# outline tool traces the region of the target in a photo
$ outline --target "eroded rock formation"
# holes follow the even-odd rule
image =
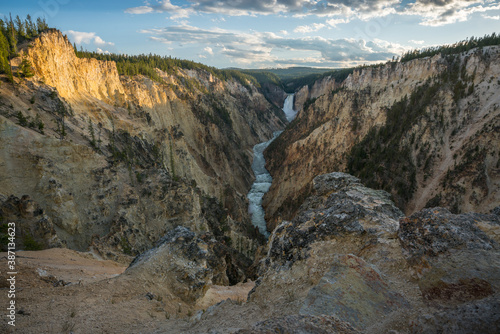
[[[55,231],[61,242],[74,249],[85,250],[91,247],[102,256],[130,261],[122,254],[135,255],[152,247],[166,232],[181,224],[195,231],[210,231],[223,243],[229,243],[250,258],[259,245],[259,235],[250,224],[245,196],[253,181],[251,166],[252,146],[271,137],[273,132],[283,126],[281,110],[271,105],[261,93],[250,84],[232,79],[224,81],[203,70],[177,68],[171,75],[157,70],[163,82],[156,82],[145,76],[119,76],[115,62],[77,57],[70,42],[58,30],[48,30],[20,50],[21,56],[31,61],[34,78],[18,80],[15,85],[1,85],[0,126],[0,181],[2,195],[20,197],[27,195],[41,207],[53,223]]]
[[[418,59],[406,62],[390,62],[384,65],[356,70],[341,84],[318,82],[320,87],[330,87],[314,100],[309,100],[296,119],[264,153],[274,182],[264,201],[270,232],[283,219],[290,219],[311,190],[310,183],[316,175],[337,171],[347,171],[360,177],[369,187],[390,191],[397,205],[408,215],[425,207],[440,206],[447,207],[455,213],[471,211],[487,213],[499,203],[500,168],[499,161],[500,84],[497,79],[500,74],[500,46],[476,48],[461,54]]]

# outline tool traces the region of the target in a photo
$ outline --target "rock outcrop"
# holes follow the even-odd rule
[[[338,172],[317,176],[311,186],[312,191],[291,222],[285,221],[272,233],[258,265],[258,278],[247,300],[229,299],[210,304],[205,303],[214,285],[254,278],[252,271],[241,270],[249,267],[248,260],[211,233],[180,226],[170,230],[154,247],[138,256],[123,274],[93,284],[65,286],[64,303],[52,303],[55,288],[37,295],[37,308],[30,308],[30,321],[19,322],[20,333],[31,333],[33,324],[49,326],[51,319],[41,306],[51,305],[50,313],[68,314],[68,306],[77,299],[86,312],[76,314],[81,328],[97,331],[108,319],[116,325],[115,331],[136,332],[142,330],[146,322],[152,332],[187,333],[403,333],[497,333],[500,322],[499,311],[498,208],[490,214],[452,214],[444,208],[425,209],[407,218],[391,201],[387,192],[368,188],[351,175]],[[36,293],[31,288],[20,294],[23,299]],[[136,322],[139,327],[130,327]]]
[[[279,333],[300,334],[304,333],[313,334],[353,334],[360,333],[347,323],[340,321],[336,317],[320,316],[293,315],[284,317],[270,319],[259,323],[253,326],[251,329],[239,330],[236,334],[270,334]]]
[[[243,272],[241,268],[248,268],[250,264],[247,258],[240,256],[233,250],[217,242],[214,237],[206,234],[199,236],[186,227],[178,227],[166,234],[159,242],[157,246],[143,253],[134,259],[124,275],[129,279],[146,286],[151,293],[158,295],[172,294],[187,303],[194,303],[203,296],[211,285],[227,285],[245,281],[248,277],[248,272]]]
[[[316,99],[322,95],[328,94],[339,87],[340,83],[330,76],[327,76],[316,81],[311,87],[307,86],[304,86],[298,90],[295,94],[294,103],[294,110],[301,111],[307,100]]]
[[[267,253],[260,262],[258,283],[249,296],[249,303],[264,305],[275,312],[270,320],[259,325],[273,324],[278,328],[283,325],[276,318],[298,315],[318,317],[332,317],[358,330],[373,333],[401,332],[422,333],[456,332],[493,333],[498,327],[497,302],[500,290],[498,283],[500,265],[498,258],[499,215],[494,214],[467,214],[455,215],[442,208],[426,209],[406,218],[390,200],[387,192],[366,188],[353,176],[338,172],[319,176],[314,179],[311,194],[303,203],[291,221],[284,221],[274,230],[269,239]],[[482,310],[482,315],[475,318],[476,310]]]
[[[400,272],[406,266],[396,235],[398,228],[398,221],[404,214],[390,201],[388,193],[367,188],[361,184],[357,178],[343,173],[331,173],[314,178],[312,195],[307,198],[292,221],[284,221],[274,230],[269,239],[267,255],[261,260],[257,285],[248,300],[258,303],[264,303],[272,297],[277,305],[286,304],[290,311],[298,314],[319,316],[324,315],[333,316],[352,325],[358,329],[365,329],[382,316],[410,307],[401,287],[409,276]]]

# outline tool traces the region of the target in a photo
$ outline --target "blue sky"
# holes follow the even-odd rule
[[[79,46],[92,51],[133,54],[150,53],[192,60],[221,68],[230,67],[253,68],[273,68],[294,66],[345,67],[384,61],[411,49],[456,42],[471,36],[481,36],[495,32],[500,33],[500,0],[229,0],[175,0],[149,1],[135,0],[113,1],[40,0],[28,1],[1,1],[0,14],[24,17],[28,15],[45,17],[50,26],[58,28]]]

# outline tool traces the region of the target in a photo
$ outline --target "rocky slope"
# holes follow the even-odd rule
[[[466,53],[413,60],[406,62],[390,62],[382,66],[365,68],[355,71],[338,87],[334,82],[317,84],[328,90],[316,99],[305,103],[304,108],[286,130],[264,153],[274,182],[264,201],[270,232],[283,219],[290,219],[310,191],[309,182],[318,174],[335,171],[348,171],[360,177],[369,186],[390,191],[399,207],[409,214],[428,206],[444,206],[456,213],[470,211],[487,212],[499,204],[500,168],[500,139],[498,135],[500,123],[500,83],[497,79],[500,75],[500,46],[473,49]]]
[[[291,221],[284,221],[271,235],[266,250],[257,265],[259,277],[247,300],[226,300],[214,305],[202,303],[213,283],[222,284],[231,278],[224,266],[241,260],[234,252],[216,242],[207,234],[198,234],[185,227],[179,227],[166,234],[156,247],[138,256],[122,275],[96,282],[52,287],[31,267],[25,269],[18,301],[24,309],[15,332],[30,333],[33,328],[58,330],[70,326],[75,334],[103,330],[113,333],[155,332],[162,333],[386,333],[496,333],[500,327],[499,298],[499,264],[500,208],[489,214],[453,214],[442,208],[425,209],[406,218],[391,200],[387,191],[369,189],[353,176],[341,172],[317,176],[311,185],[312,191]],[[70,255],[77,260],[82,255]],[[232,271],[238,275],[246,275],[239,271]],[[61,315],[52,318],[48,313]]]
[[[16,80],[16,86],[2,83],[0,90],[0,185],[3,201],[13,194],[19,198],[26,195],[39,206],[61,244],[81,251],[92,247],[103,256],[130,261],[125,255],[134,255],[149,249],[167,232],[180,224],[196,232],[210,232],[222,243],[230,244],[247,256],[252,256],[259,244],[259,236],[250,224],[245,196],[253,180],[251,162],[253,145],[270,138],[274,131],[283,127],[281,111],[271,105],[261,93],[249,83],[232,80],[224,81],[205,71],[178,68],[173,75],[156,70],[165,82],[160,83],[143,76],[119,76],[114,62],[76,57],[71,43],[58,30],[49,30],[22,48],[18,59],[12,61],[15,66],[23,56],[31,61],[34,78]],[[24,230],[31,231],[28,239],[34,239],[41,246],[46,246],[47,238],[34,230],[36,218]],[[6,211],[2,218],[11,220]]]

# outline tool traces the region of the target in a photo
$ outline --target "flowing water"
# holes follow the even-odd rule
[[[263,197],[267,192],[271,186],[272,180],[271,176],[265,167],[265,161],[263,153],[272,141],[281,134],[281,130],[273,134],[273,138],[271,140],[254,145],[253,151],[254,155],[252,165],[252,169],[256,178],[247,196],[249,203],[249,213],[251,216],[252,224],[258,228],[261,233],[267,237],[270,236],[266,226],[265,213],[262,204]],[[294,95],[292,94],[286,98],[283,109],[288,121],[293,120],[296,115],[296,111],[293,110],[293,103]]]
[[[291,122],[295,117],[297,113],[297,111],[293,110],[294,96],[294,94],[289,94],[285,100],[283,108],[283,110],[285,114],[288,121]]]

